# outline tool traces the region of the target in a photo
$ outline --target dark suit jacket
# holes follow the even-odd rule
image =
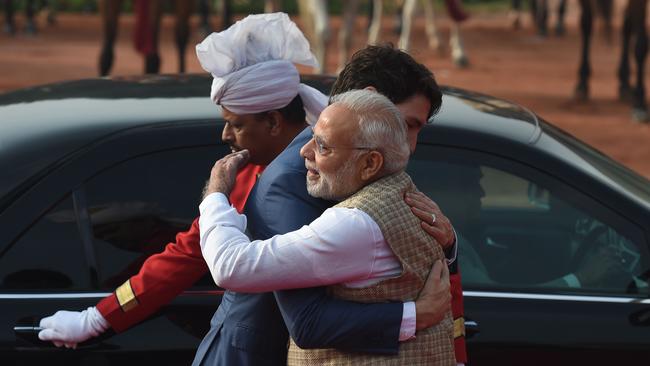
[[[288,334],[303,348],[336,348],[361,352],[395,354],[398,350],[398,340],[403,308],[402,303],[364,304],[342,301],[328,297],[325,288],[312,288],[259,294],[246,294],[226,291],[221,304],[211,322],[211,328],[199,347],[193,365],[286,365]],[[255,239],[266,239],[274,235],[293,231],[314,220],[332,203],[310,197],[306,190],[306,169],[298,151],[311,137],[311,129],[307,128],[266,168],[249,197],[245,209],[248,219],[250,232]]]

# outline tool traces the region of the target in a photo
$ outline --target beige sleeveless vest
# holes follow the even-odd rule
[[[412,214],[403,197],[406,192],[415,192],[417,189],[405,171],[383,178],[365,187],[334,207],[356,208],[365,212],[377,223],[386,241],[402,265],[402,274],[398,277],[386,280],[365,288],[349,288],[342,285],[329,286],[330,294],[338,298],[359,302],[412,301],[416,299],[426,280],[429,272],[436,259],[444,260],[444,253],[436,241],[421,228],[419,219]],[[291,340],[287,364],[304,366],[319,365],[456,365],[453,346],[453,323],[450,311],[441,323],[431,328],[416,333],[416,338],[400,343],[398,355],[393,356],[377,355],[344,352],[333,349],[321,349],[309,350],[301,349]]]

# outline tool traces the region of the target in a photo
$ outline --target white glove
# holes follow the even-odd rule
[[[77,344],[99,335],[109,328],[109,324],[103,317],[95,307],[90,307],[82,312],[66,311],[57,311],[54,315],[41,319],[40,327],[46,328],[38,333],[39,339],[43,341],[52,341],[57,347],[76,348]]]

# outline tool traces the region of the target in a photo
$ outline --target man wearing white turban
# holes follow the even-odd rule
[[[222,32],[212,34],[196,46],[196,53],[202,67],[214,77],[210,97],[215,103],[221,105],[236,114],[253,114],[277,109],[285,106],[298,95],[304,105],[308,121],[313,123],[327,104],[327,97],[318,91],[300,82],[300,76],[294,64],[299,64],[311,67],[317,67],[318,63],[309,49],[309,44],[295,24],[283,13],[251,15]]]

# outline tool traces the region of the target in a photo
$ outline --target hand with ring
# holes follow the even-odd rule
[[[452,226],[449,220],[441,211],[438,205],[421,192],[408,192],[405,196],[405,201],[411,208],[412,213],[420,219],[422,228],[430,235],[435,238],[438,242],[445,250],[452,246],[456,240]]]

